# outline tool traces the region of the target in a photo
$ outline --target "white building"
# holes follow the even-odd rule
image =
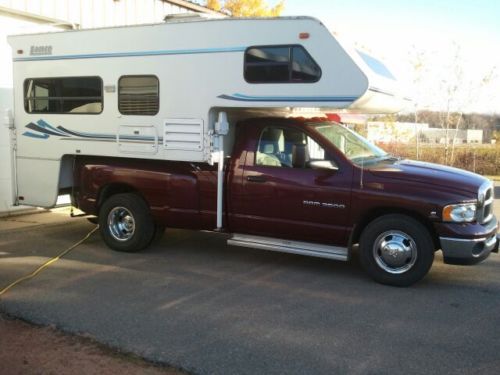
[[[11,51],[6,39],[7,35],[31,33],[36,33],[69,29],[106,27],[113,26],[162,22],[165,16],[169,14],[188,13],[204,13],[218,15],[220,14],[197,4],[183,0],[0,0],[0,122],[0,187],[0,214],[4,214],[16,209],[10,205],[12,194],[12,176],[9,140],[9,133],[3,122],[5,110],[12,108],[12,70]]]
[[[374,121],[367,123],[367,139],[373,142],[382,143],[408,143],[416,138],[414,136],[418,133],[420,134],[430,128],[429,125],[425,123],[416,123],[390,122]]]
[[[380,143],[407,143],[414,142],[417,134],[421,143],[446,144],[446,129],[429,127],[429,124],[423,123],[387,122],[377,121],[379,122],[367,122],[367,137],[370,141]],[[483,130],[471,129],[448,129],[448,142],[458,144],[482,143],[483,139]]]
[[[450,129],[448,131],[448,143],[460,144],[481,143],[483,142],[483,130],[473,129],[460,130]],[[436,128],[430,128],[423,132],[421,138],[422,142],[429,143],[446,144],[446,129]]]

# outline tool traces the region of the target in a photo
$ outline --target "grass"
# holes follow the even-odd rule
[[[420,146],[419,155],[417,159],[415,144],[405,144],[391,143],[389,144],[379,144],[383,149],[392,154],[405,158],[447,165],[488,176],[496,181],[500,181],[500,144],[494,145],[471,144],[463,145],[455,145],[453,152],[453,158],[451,157],[452,147],[449,145],[448,158],[445,157],[445,146],[440,144],[425,144]]]
[[[491,180],[496,182],[500,182],[500,175],[495,175],[493,176],[489,175],[485,175],[485,177]]]

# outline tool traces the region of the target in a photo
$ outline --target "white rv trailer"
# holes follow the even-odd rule
[[[173,19],[161,24],[145,25],[15,36],[9,37],[14,63],[14,121],[9,121],[14,137],[15,203],[46,207],[53,207],[60,191],[71,187],[73,155],[89,155],[198,162],[217,162],[218,135],[224,135],[225,131],[215,127],[219,114],[223,126],[226,113],[229,120],[229,135],[235,119],[254,113],[283,113],[298,108],[310,108],[330,112],[384,113],[398,111],[405,99],[399,94],[396,79],[380,61],[354,49],[341,45],[319,20],[308,17],[285,17],[268,19]],[[225,144],[230,147],[231,137],[226,137]]]

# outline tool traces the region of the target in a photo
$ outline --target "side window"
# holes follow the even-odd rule
[[[157,77],[152,75],[139,75],[135,76],[123,76],[119,79],[118,86],[118,105],[120,113],[126,115],[156,115],[159,110],[159,81]]]
[[[325,150],[317,143],[311,138],[307,136],[307,151],[309,160],[325,160]]]
[[[321,76],[321,69],[305,49],[301,46],[263,46],[261,47],[251,47],[247,49],[245,53],[244,72],[245,80],[250,83],[310,83],[317,82]]]
[[[99,77],[67,77],[63,78],[32,78],[24,81],[25,112],[30,113],[69,114],[97,114],[102,112],[103,105],[102,86],[102,79]]]
[[[315,62],[303,47],[295,47],[292,49],[291,78],[291,82],[315,82],[319,80],[321,73],[319,66]]]
[[[326,154],[324,149],[310,137],[301,131],[292,128],[270,127],[266,127],[261,134],[256,154],[255,165],[292,168],[309,168],[310,161],[320,161],[326,159]]]

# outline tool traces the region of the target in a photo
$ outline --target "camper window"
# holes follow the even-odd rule
[[[63,78],[31,78],[25,80],[24,85],[25,109],[27,113],[75,114],[97,114],[102,112],[103,105],[102,88],[102,79],[99,77],[65,77]]]
[[[118,88],[118,104],[120,113],[126,115],[156,115],[159,110],[159,81],[157,77],[152,75],[144,75],[140,76],[123,76],[119,79]]]
[[[321,76],[321,70],[318,65],[304,48],[305,47],[294,45],[296,46],[266,46],[252,47],[248,48],[245,54],[244,72],[244,76],[247,82],[252,83],[310,83],[317,82]]]

